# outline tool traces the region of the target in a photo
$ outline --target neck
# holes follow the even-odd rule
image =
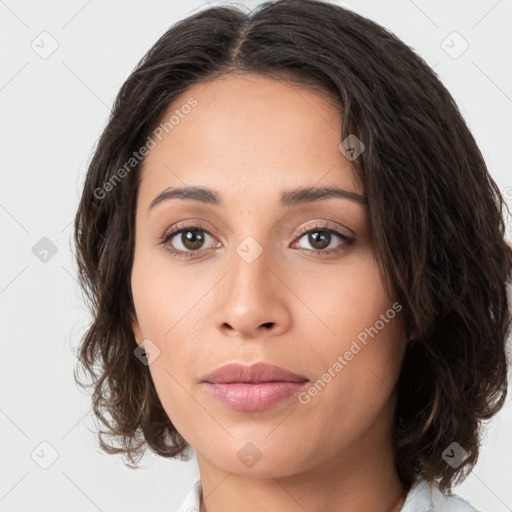
[[[377,510],[384,512],[399,512],[404,504],[406,494],[396,474],[383,471],[379,476],[366,474],[358,476],[352,474],[348,479],[337,478],[335,482],[329,476],[317,470],[314,474],[308,473],[291,477],[269,478],[242,478],[228,474],[215,483],[205,480],[199,512],[218,512],[235,509],[239,512],[260,512],[266,510],[278,510],[282,512],[296,512],[301,509],[310,512],[323,512],[327,510],[336,510],[346,512],[373,512]]]
[[[198,454],[197,456],[203,491],[201,501],[200,512],[224,512],[228,510],[237,510],[237,512],[259,512],[267,510],[278,510],[282,512],[296,512],[301,509],[310,512],[323,512],[328,509],[346,512],[399,512],[405,500],[406,494],[394,467],[390,432],[384,444],[381,436],[377,445],[381,448],[376,452],[374,443],[359,444],[355,447],[344,450],[342,455],[335,458],[323,459],[321,463],[304,471],[288,475],[276,475],[277,471],[265,471],[262,477],[247,476],[225,472],[213,466]]]

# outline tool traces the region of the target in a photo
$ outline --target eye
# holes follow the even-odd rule
[[[165,233],[160,243],[167,246],[168,250],[175,255],[179,257],[196,257],[193,253],[199,252],[201,250],[206,250],[203,246],[208,238],[214,239],[209,231],[202,227],[197,225],[189,225],[187,226],[174,226]],[[218,246],[220,244],[214,244],[214,246]]]
[[[316,257],[325,253],[336,253],[348,249],[346,247],[354,244],[354,238],[342,233],[335,229],[331,228],[326,225],[317,225],[313,228],[310,228],[303,232],[298,241],[303,239],[314,248],[310,249],[299,245],[300,248],[314,254]],[[337,238],[338,243],[335,242]]]
[[[204,247],[207,243],[209,238],[213,241],[215,240],[212,234],[206,229],[198,225],[188,225],[184,226],[173,226],[164,234],[160,243],[165,246],[171,252],[173,256],[185,258],[195,258],[200,257],[201,253],[211,248],[220,247],[221,243],[210,243],[210,247]],[[347,249],[350,246],[354,244],[355,239],[332,228],[325,225],[317,225],[312,228],[303,230],[297,240],[303,239],[313,247],[312,249],[298,245],[299,249],[304,250],[316,256],[320,256],[324,254],[336,254]],[[291,247],[296,247],[298,242],[294,242]]]

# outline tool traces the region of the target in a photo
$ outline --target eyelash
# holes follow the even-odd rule
[[[213,238],[215,238],[210,231],[198,225],[187,225],[183,226],[175,226],[166,231],[162,238],[160,245],[164,245],[170,253],[174,256],[186,259],[201,257],[196,254],[208,249],[202,249],[195,251],[185,251],[172,248],[169,243],[173,237],[183,232],[192,231],[200,231],[206,233]],[[325,225],[316,224],[314,227],[301,230],[295,240],[302,238],[306,234],[320,231],[335,235],[341,239],[346,245],[350,246],[354,244],[355,239]],[[347,250],[344,246],[335,249],[321,250],[299,249],[310,252],[319,257],[325,253],[338,253]]]

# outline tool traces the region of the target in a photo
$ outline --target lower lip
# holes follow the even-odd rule
[[[271,381],[273,382],[263,382],[255,384],[245,383],[212,383],[204,382],[205,389],[215,398],[228,407],[238,410],[247,411],[254,411],[265,410],[294,395],[304,387],[307,382]]]

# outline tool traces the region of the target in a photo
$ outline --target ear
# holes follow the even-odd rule
[[[144,337],[140,328],[140,326],[137,319],[132,314],[132,328],[134,335],[136,341],[139,346],[141,346],[144,339]]]

